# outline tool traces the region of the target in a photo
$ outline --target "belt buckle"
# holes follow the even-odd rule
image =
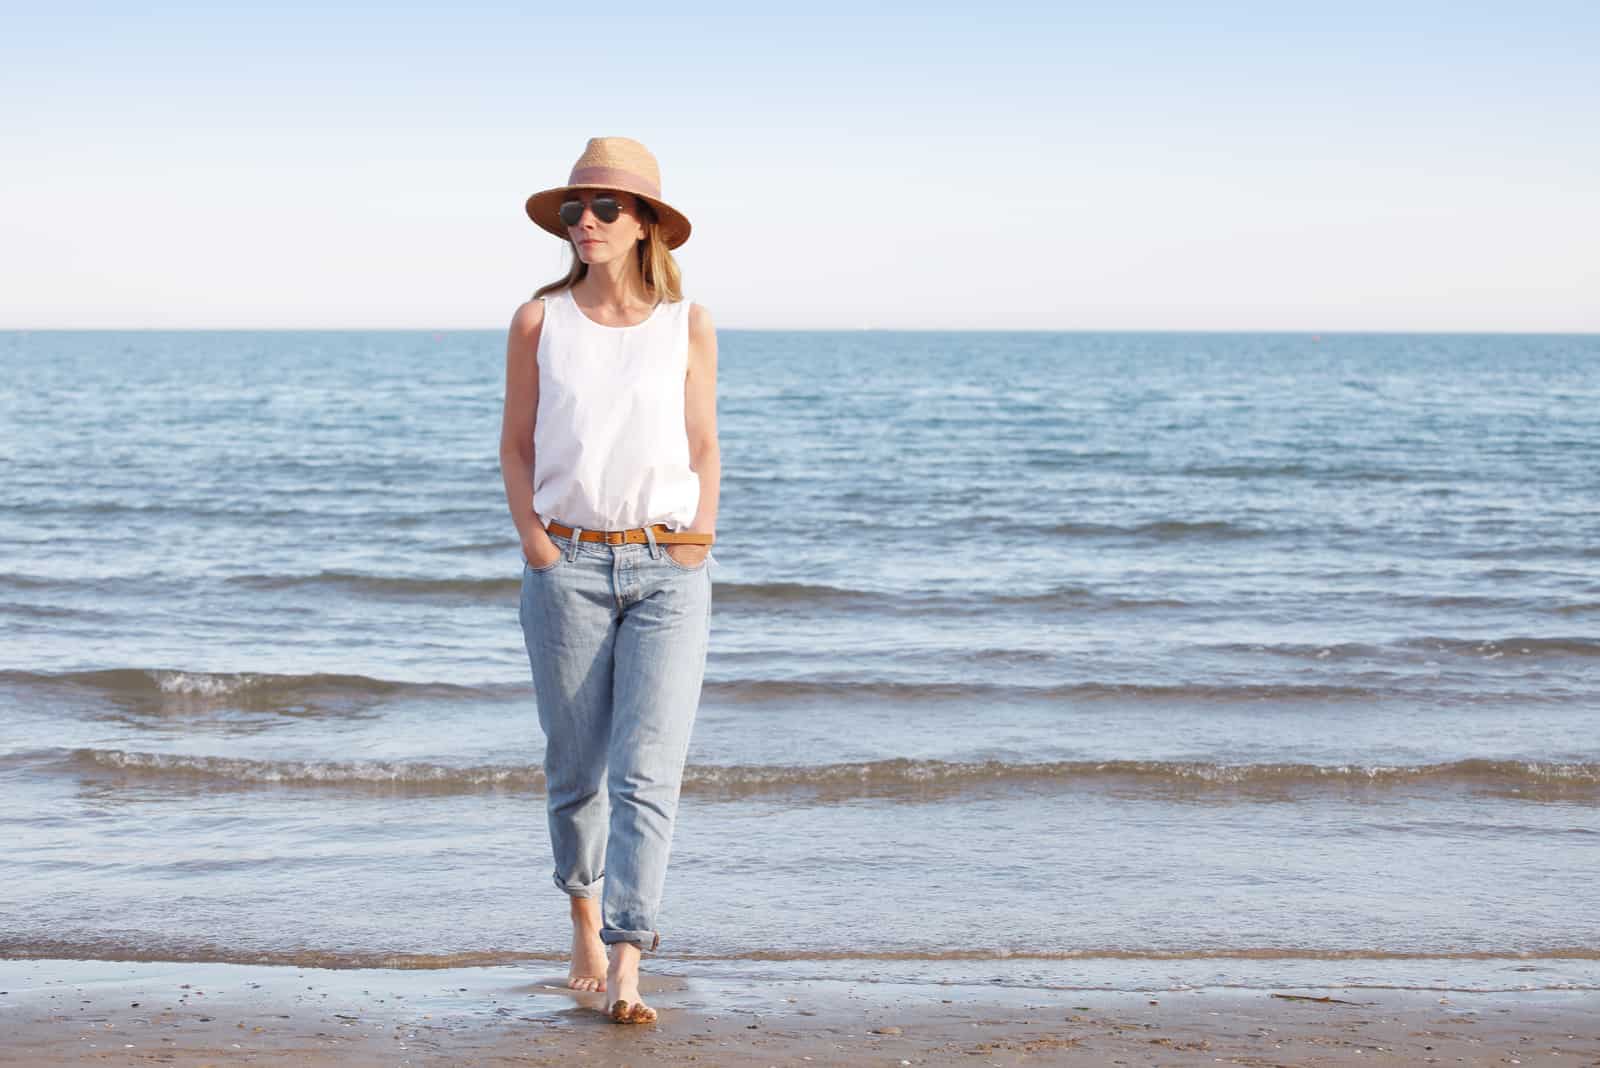
[[[604,531],[604,537],[605,543],[609,545],[618,545],[625,544],[626,536],[626,531]]]

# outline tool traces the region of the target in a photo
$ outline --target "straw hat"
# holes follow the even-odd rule
[[[660,199],[660,173],[656,159],[643,144],[625,137],[590,137],[584,151],[572,168],[568,184],[534,193],[526,201],[526,213],[542,229],[563,238],[568,238],[568,228],[559,219],[559,206],[570,190],[602,188],[622,190],[636,194],[651,204],[658,214],[660,233],[669,249],[676,248],[688,240],[692,228],[687,217]]]

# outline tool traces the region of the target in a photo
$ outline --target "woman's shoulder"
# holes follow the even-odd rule
[[[708,333],[714,329],[710,310],[702,303],[690,301],[686,298],[682,303],[688,318],[688,324],[691,335]]]
[[[561,293],[556,292],[530,298],[518,307],[513,316],[511,327],[513,333],[525,335],[537,332],[544,322],[548,305]]]

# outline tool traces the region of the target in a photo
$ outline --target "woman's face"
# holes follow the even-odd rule
[[[582,189],[569,192],[564,200],[577,200],[586,206],[579,223],[568,227],[568,233],[580,258],[587,264],[610,262],[630,254],[638,241],[646,236],[646,230],[633,195],[626,192],[604,189]],[[604,222],[595,215],[591,205],[595,197],[614,197],[620,206],[620,212],[613,222]]]

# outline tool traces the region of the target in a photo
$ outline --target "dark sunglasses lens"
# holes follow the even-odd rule
[[[603,222],[608,223],[616,221],[620,213],[620,203],[614,196],[598,196],[592,199],[590,206],[597,218]],[[570,227],[578,225],[583,215],[584,205],[580,200],[569,200],[562,203],[559,209],[559,215],[563,224]]]

